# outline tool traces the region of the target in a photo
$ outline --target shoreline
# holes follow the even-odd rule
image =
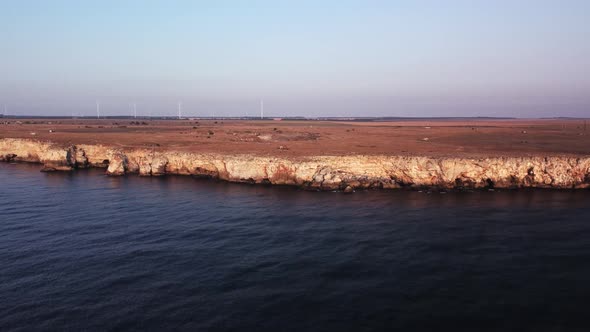
[[[216,179],[224,181],[242,183],[295,186],[306,190],[331,191],[338,190],[347,192],[366,189],[487,189],[545,188],[550,189],[590,189],[590,156],[553,156],[491,157],[486,158],[368,155],[341,156],[325,155],[291,158],[284,156],[264,156],[245,154],[201,153],[177,151],[163,147],[149,149],[143,148],[124,148],[106,145],[74,144],[67,146],[44,140],[13,138],[0,139],[0,161],[41,163],[44,171],[68,171],[85,168],[106,168],[105,173],[111,176],[134,175],[144,176],[187,175]]]

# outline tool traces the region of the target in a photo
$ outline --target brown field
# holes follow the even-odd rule
[[[103,119],[99,120],[77,119],[0,119],[0,138],[35,138],[63,144],[102,144],[126,147],[156,147],[195,152],[210,152],[231,154],[242,153],[296,157],[322,155],[348,155],[363,154],[449,156],[472,157],[538,155],[590,155],[590,122],[587,129],[584,120],[432,120],[385,122],[278,121],[196,120],[137,120]]]

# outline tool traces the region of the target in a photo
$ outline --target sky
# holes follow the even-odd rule
[[[282,1],[198,1],[132,1],[118,0],[84,1],[0,0],[0,103],[9,115],[94,115],[98,100],[103,115],[128,115],[135,103],[139,115],[175,115],[180,101],[183,115],[206,116],[257,116],[263,98],[265,116],[391,116],[430,117],[435,116],[590,117],[590,1],[561,0],[379,1],[366,0]]]

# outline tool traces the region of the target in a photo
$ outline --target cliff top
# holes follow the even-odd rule
[[[407,155],[470,157],[555,155],[590,155],[590,130],[583,120],[444,120],[430,119],[398,122],[308,121],[169,120],[125,119],[4,119],[0,124],[0,138],[32,138],[51,141],[60,144],[101,144],[132,148],[154,147],[162,149],[207,153],[269,155],[296,157],[324,155]]]

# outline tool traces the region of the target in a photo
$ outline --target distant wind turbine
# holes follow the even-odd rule
[[[261,98],[260,103],[260,118],[263,119],[264,117],[264,102]]]
[[[98,101],[96,101],[96,105],[97,119],[101,118],[100,117],[100,105]]]
[[[182,103],[180,102],[178,102],[178,119],[181,119],[182,105]]]

